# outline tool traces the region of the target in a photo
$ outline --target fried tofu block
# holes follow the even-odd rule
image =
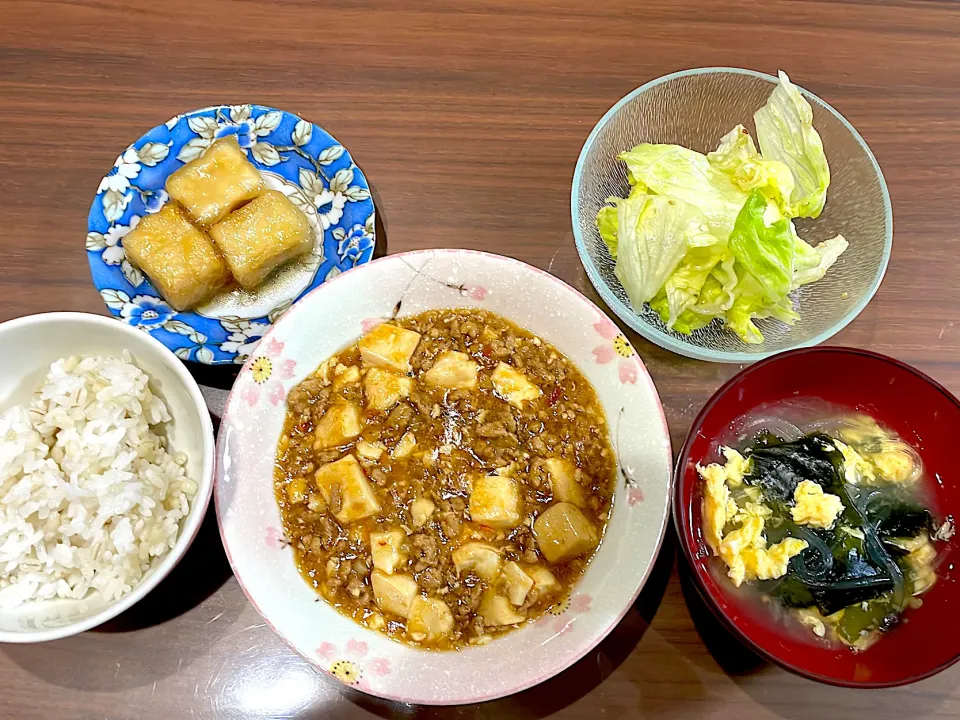
[[[521,567],[518,563],[511,561],[504,565],[502,575],[504,589],[508,598],[514,605],[519,606],[523,604],[534,585],[534,580]]]
[[[478,613],[483,619],[485,626],[499,626],[512,625],[524,621],[525,616],[517,612],[505,596],[488,589],[483,594],[479,608]]]
[[[228,215],[210,229],[211,238],[220,250],[233,276],[242,287],[249,290],[254,289],[262,283],[271,272],[288,261],[310,251],[314,242],[313,232],[304,213],[279,191],[268,190],[244,206]]]
[[[372,559],[374,567],[388,574],[392,574],[407,564],[408,556],[404,549],[405,534],[400,529],[381,532],[370,532],[370,546]]]
[[[358,343],[363,363],[368,367],[379,367],[399,373],[404,374],[410,371],[410,360],[420,341],[420,333],[385,323],[378,326],[362,337]]]
[[[220,139],[211,144],[201,156],[188,163],[168,177],[165,186],[170,197],[183,205],[194,222],[207,228],[218,222],[235,209],[257,197],[266,188],[259,172],[249,161],[238,143],[236,136],[232,135]]]
[[[491,376],[491,380],[497,396],[521,410],[524,404],[539,397],[541,393],[540,389],[521,373],[507,363],[499,362]]]
[[[512,478],[499,475],[490,475],[476,479],[469,497],[469,511],[472,521],[496,529],[507,529],[515,527],[521,523],[521,501],[517,484]]]
[[[319,450],[340,446],[359,436],[361,431],[360,412],[355,404],[344,401],[340,401],[335,403],[326,411],[317,424],[314,433],[314,448]]]
[[[315,481],[329,507],[338,521],[345,524],[378,514],[381,508],[374,489],[368,480],[361,466],[353,455],[347,455],[339,460],[322,465],[315,473]],[[339,502],[340,509],[336,510]]]
[[[467,573],[472,572],[482,579],[492,583],[500,574],[501,557],[497,549],[487,544],[479,542],[470,542],[464,544],[452,553],[452,558],[458,574],[462,576]]]
[[[453,616],[449,607],[444,601],[437,598],[425,598],[421,596],[416,596],[410,606],[407,623],[407,631],[411,639],[418,641],[429,641],[438,639],[447,635],[452,631],[454,624]]]
[[[404,574],[389,575],[378,569],[374,569],[371,574],[371,584],[377,604],[384,610],[404,618],[408,617],[411,606],[420,591],[416,582],[411,576]]]
[[[539,515],[534,523],[533,532],[539,549],[548,561],[554,563],[564,562],[584,554],[595,547],[598,539],[595,527],[583,514],[577,506],[566,502],[558,502]]]
[[[478,385],[477,374],[479,365],[463,352],[447,350],[439,354],[431,368],[424,375],[424,380],[427,384],[448,389],[476,389]]]
[[[197,304],[210,297],[229,280],[229,272],[220,254],[207,234],[193,225],[180,207],[173,203],[168,203],[157,213],[144,216],[138,225],[126,235],[122,242],[127,257],[149,277],[166,301],[177,310],[184,310]]]
[[[413,383],[412,379],[378,367],[373,367],[368,370],[364,380],[364,391],[368,408],[380,412],[385,412],[393,408],[400,400],[409,396]]]
[[[560,458],[549,458],[542,463],[549,477],[553,498],[558,501],[573,503],[581,508],[586,506],[586,499],[584,489],[576,479],[576,469],[573,464]]]

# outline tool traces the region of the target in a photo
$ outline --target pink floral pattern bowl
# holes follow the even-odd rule
[[[346,272],[307,295],[276,323],[244,366],[228,400],[219,435],[215,499],[223,542],[238,582],[263,618],[293,649],[336,680],[376,696],[407,703],[445,705],[479,702],[518,692],[554,676],[590,651],[615,627],[637,597],[652,568],[666,529],[672,483],[669,435],[658,394],[640,358],[612,321],[577,291],[547,273],[506,257],[464,250],[430,250],[390,256]],[[405,646],[355,624],[322,601],[299,575],[283,533],[273,488],[273,462],[285,415],[287,393],[324,360],[385,319],[442,307],[479,307],[501,314],[555,345],[573,361],[592,382],[606,410],[619,467],[612,516],[600,548],[572,595],[539,620],[487,645],[454,652],[430,652]]]

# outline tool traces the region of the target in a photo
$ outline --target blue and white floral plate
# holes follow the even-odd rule
[[[93,282],[115,317],[153,335],[183,359],[208,364],[243,363],[270,326],[301,296],[339,273],[370,260],[375,246],[374,207],[365,177],[342,145],[321,128],[287,112],[257,105],[213,106],[180,115],[149,131],[121,154],[101,182],[89,213],[86,246]],[[286,194],[307,216],[318,238],[313,253],[279,271],[253,294],[237,289],[191,311],[178,312],[170,307],[147,278],[126,259],[121,240],[145,214],[158,211],[169,198],[163,187],[168,176],[204,151],[216,138],[234,134],[269,186]]]

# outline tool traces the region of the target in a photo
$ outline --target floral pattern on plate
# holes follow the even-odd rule
[[[244,363],[272,323],[305,293],[347,269],[371,261],[375,244],[375,213],[367,182],[347,151],[324,130],[292,114],[259,105],[215,106],[180,115],[152,129],[122,153],[99,185],[89,213],[86,248],[93,281],[109,309],[118,319],[153,335],[183,359],[207,364]],[[170,174],[200,155],[214,140],[232,134],[271,186],[277,186],[308,216],[318,233],[317,248],[305,263],[307,275],[294,294],[260,316],[246,317],[190,311],[177,312],[168,306],[148,278],[126,258],[122,240],[144,215],[158,211],[169,199],[163,185]]]

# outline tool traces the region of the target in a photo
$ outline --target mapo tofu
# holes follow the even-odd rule
[[[276,495],[302,577],[329,603],[361,624],[403,642],[432,649],[452,649],[484,643],[541,615],[566,598],[600,543],[609,515],[613,496],[614,460],[603,410],[588,380],[556,348],[498,316],[478,309],[435,310],[381,325],[324,363],[289,394],[287,416],[276,462]]]
[[[149,277],[169,304],[177,310],[187,309],[207,299],[228,282],[230,276],[223,259],[206,233],[192,224],[180,207],[173,203],[168,203],[157,213],[144,216],[138,225],[125,236],[123,244],[127,257]]]

